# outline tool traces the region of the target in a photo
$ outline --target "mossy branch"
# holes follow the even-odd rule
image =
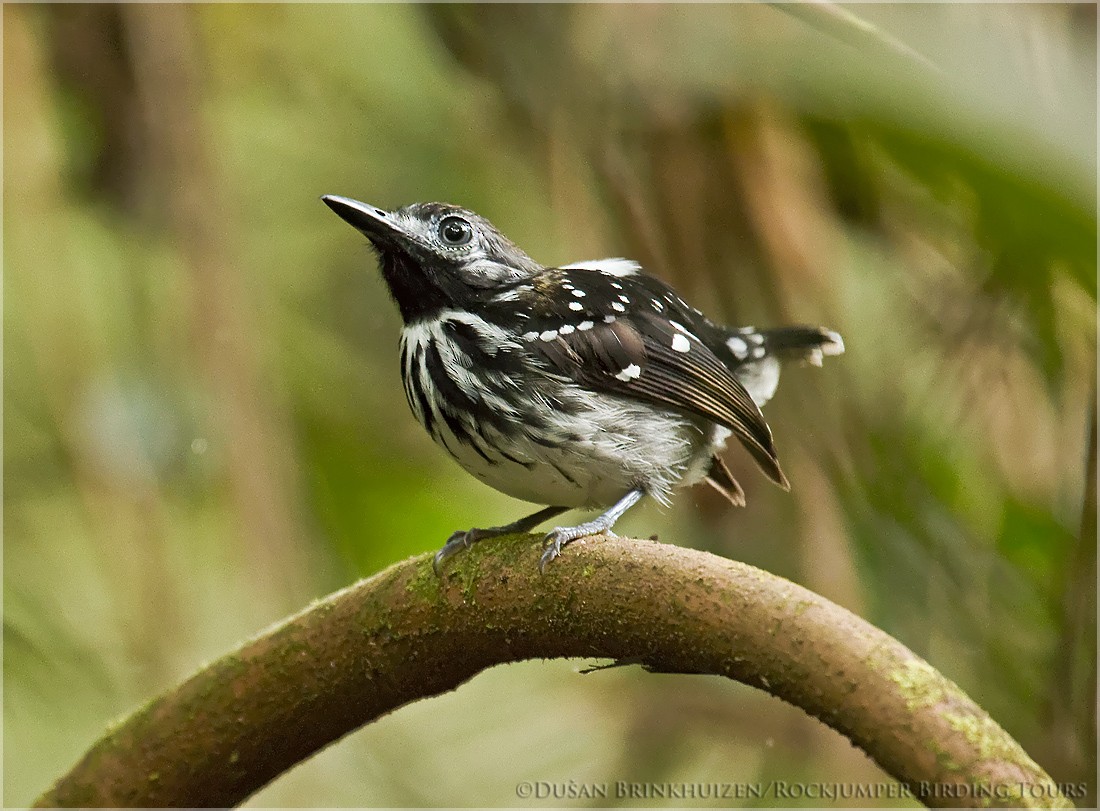
[[[409,702],[449,691],[491,665],[534,658],[585,657],[639,661],[658,671],[720,674],[759,688],[800,707],[845,735],[929,805],[1070,806],[1051,780],[999,726],[952,683],[890,636],[810,591],[752,567],[701,552],[653,542],[601,537],[576,543],[540,577],[537,567],[539,547],[533,536],[486,541],[449,562],[441,579],[433,574],[428,555],[409,559],[316,603],[200,671],[108,732],[67,775],[37,801],[38,806],[228,806],[240,802],[287,769],[354,729]]]

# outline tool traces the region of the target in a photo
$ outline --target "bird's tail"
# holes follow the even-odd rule
[[[755,330],[751,333],[762,337],[765,354],[773,355],[782,360],[801,360],[820,367],[824,356],[841,355],[845,349],[843,340],[839,334],[821,327],[791,326],[761,330]]]
[[[839,334],[821,327],[801,326],[790,326],[767,329],[748,327],[727,331],[722,342],[726,355],[725,360],[738,379],[746,388],[758,406],[762,406],[772,397],[778,383],[780,361],[801,361],[820,367],[825,356],[841,355],[844,351],[844,342]]]

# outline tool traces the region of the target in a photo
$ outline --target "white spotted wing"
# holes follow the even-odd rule
[[[593,389],[620,394],[695,415],[730,429],[770,478],[785,487],[788,483],[778,464],[771,433],[756,403],[733,373],[697,335],[695,320],[703,330],[706,321],[668,292],[666,287],[650,277],[600,273],[591,268],[558,269],[559,296],[541,296],[533,315],[532,331],[525,335],[528,345],[558,373]]]

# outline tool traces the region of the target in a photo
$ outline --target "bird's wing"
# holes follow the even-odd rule
[[[701,337],[714,328],[699,311],[691,308],[670,287],[623,260],[604,260],[548,270],[498,291],[485,303],[483,314],[502,323],[524,323],[523,341],[548,370],[592,389],[623,395],[703,418],[731,429],[769,477],[785,488],[788,483],[779,465],[770,430],[749,393]]]
[[[557,372],[593,389],[619,394],[700,416],[730,429],[770,478],[781,486],[789,486],[777,459],[770,429],[747,391],[706,345],[685,326],[639,307],[634,313],[607,315],[598,322],[573,320],[573,328],[558,329],[552,337],[545,330],[530,342],[533,349]]]

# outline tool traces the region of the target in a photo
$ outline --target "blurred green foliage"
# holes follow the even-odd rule
[[[483,5],[4,6],[4,467],[4,804],[26,805],[119,715],[307,600],[409,554],[436,548],[454,529],[509,520],[528,508],[483,488],[440,453],[407,414],[395,362],[399,321],[365,247],[316,200],[320,193],[342,193],[388,206],[439,198],[473,207],[547,264],[614,254],[636,257],[718,318],[748,323],[825,322],[845,335],[849,353],[821,370],[790,369],[768,415],[794,486],[790,495],[769,488],[735,449],[728,460],[748,489],[749,507],[734,512],[706,491],[685,492],[665,515],[651,505],[628,516],[622,531],[707,548],[784,574],[869,617],[960,683],[1060,782],[1086,782],[1095,805],[1096,13],[1095,5]],[[256,796],[256,805],[513,805],[518,781],[886,781],[839,736],[751,689],[710,679],[647,676],[624,668],[578,677],[567,664],[529,663],[489,672],[454,694],[402,710],[333,747]]]

